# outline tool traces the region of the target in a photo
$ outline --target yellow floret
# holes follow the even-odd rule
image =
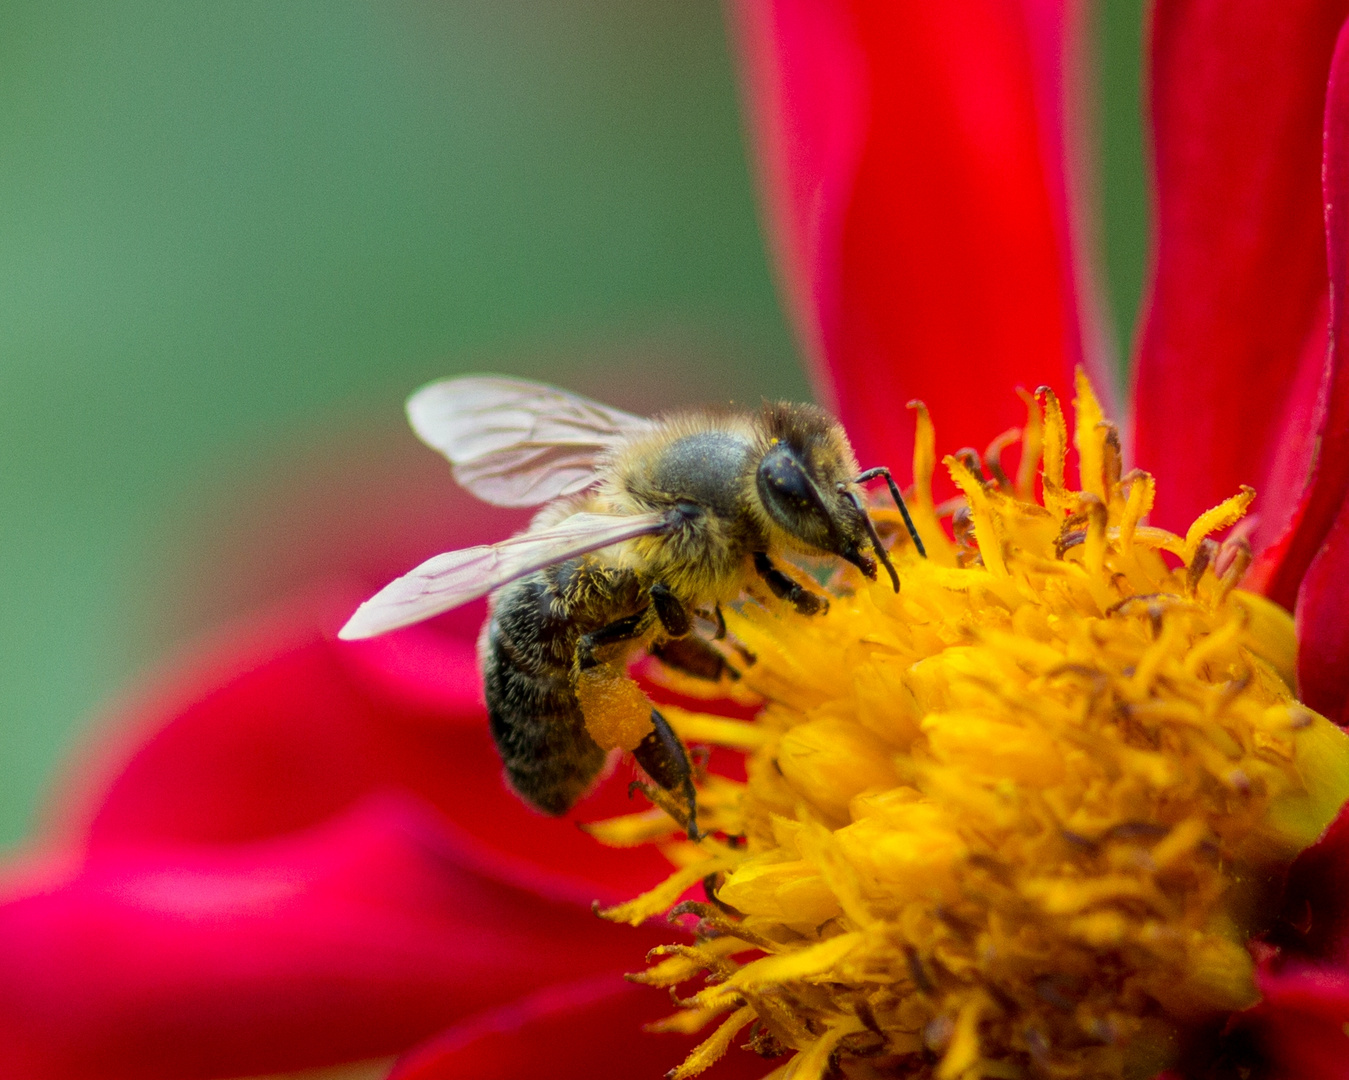
[[[711,777],[700,795],[699,818],[727,839],[668,847],[681,866],[664,886],[606,914],[633,923],[668,909],[691,884],[706,881],[718,906],[696,906],[698,944],[663,955],[641,981],[694,988],[667,1029],[720,1025],[674,1074],[688,1078],[710,1065],[748,1028],[748,1044],[802,1080],[838,1069],[846,1076],[1122,1078],[1156,1073],[1196,1027],[1257,1000],[1248,943],[1271,905],[1266,883],[1327,826],[1349,794],[1349,737],[1297,701],[1293,687],[1296,647],[1291,618],[1280,607],[1235,588],[1250,553],[1208,537],[1238,521],[1255,494],[1246,489],[1199,517],[1183,538],[1142,524],[1156,491],[1148,474],[1120,474],[1118,440],[1085,379],[1078,379],[1075,438],[1081,490],[1066,486],[1067,425],[1052,392],[1031,400],[1018,482],[981,476],[969,458],[944,461],[967,506],[953,542],[941,528],[931,495],[933,428],[921,405],[915,461],[915,517],[931,558],[895,549],[903,590],[840,577],[827,614],[809,618],[750,605],[726,614],[732,634],[754,658],[741,684],[766,702],[753,725],[676,711],[674,725],[687,737],[746,751],[746,783]],[[595,827],[612,842],[667,841],[676,828],[649,813]],[[1038,502],[1026,460],[1042,462]]]

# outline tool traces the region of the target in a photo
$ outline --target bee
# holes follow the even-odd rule
[[[346,640],[371,637],[421,621],[491,593],[489,613],[478,645],[491,731],[511,786],[527,803],[550,815],[566,813],[591,786],[615,745],[629,751],[660,790],[647,789],[665,805],[674,804],[691,838],[698,838],[695,795],[688,753],[665,719],[630,682],[641,715],[618,730],[598,723],[592,690],[621,683],[630,653],[643,646],[670,666],[714,681],[729,673],[722,653],[694,631],[696,617],[726,633],[720,608],[761,587],[805,616],[824,611],[829,602],[778,567],[785,552],[840,557],[874,581],[880,563],[898,592],[900,580],[863,502],[860,484],[883,476],[918,553],[924,550],[896,484],[884,466],[861,471],[840,423],[812,404],[765,403],[760,410],[688,411],[649,420],[543,384],[496,376],[468,376],[431,383],[408,400],[408,416],[416,435],[450,460],[457,482],[480,499],[502,506],[544,506],[526,531],[502,542],[439,554],[393,582],[359,607],[338,635]]]

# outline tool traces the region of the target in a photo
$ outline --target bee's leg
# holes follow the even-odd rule
[[[633,751],[633,756],[650,777],[663,789],[681,796],[687,805],[686,831],[691,840],[701,839],[696,822],[696,793],[693,785],[692,770],[686,749],[663,716],[653,708],[650,716],[654,728]]]
[[[853,479],[853,483],[860,484],[879,476],[884,476],[893,499],[902,517],[909,534],[919,555],[926,558],[926,551],[906,504],[888,468],[882,466],[865,470]]]
[[[664,631],[672,638],[682,638],[689,634],[692,628],[692,616],[688,609],[667,585],[658,581],[650,587],[649,592],[653,609]]]
[[[799,614],[812,615],[828,610],[828,601],[804,588],[773,565],[767,554],[763,552],[755,552],[753,557],[755,570],[766,583],[775,596],[792,604]]]
[[[734,680],[740,678],[740,673],[727,662],[720,652],[710,646],[701,638],[692,635],[683,638],[673,639],[653,645],[648,651],[666,666],[699,679],[716,682],[725,674]]]
[[[597,649],[641,636],[650,625],[651,611],[649,607],[610,623],[592,632],[582,635],[578,641],[576,651],[577,663],[582,670],[594,667],[599,662],[594,654]]]
[[[719,602],[714,605],[713,613],[715,618],[717,629],[714,635],[714,640],[722,640],[726,637],[727,631],[727,627],[720,603]]]

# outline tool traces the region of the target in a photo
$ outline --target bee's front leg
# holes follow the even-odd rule
[[[686,636],[692,631],[693,619],[692,614],[688,608],[666,584],[657,581],[648,590],[654,612],[666,634],[672,638],[681,638]]]
[[[766,583],[775,596],[792,604],[798,613],[805,615],[815,615],[828,610],[828,600],[806,589],[773,565],[767,554],[763,552],[755,552],[753,557],[755,570]]]

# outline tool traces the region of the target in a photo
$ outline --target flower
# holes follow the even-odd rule
[[[285,744],[249,715],[284,698],[259,654],[204,674],[167,711],[139,710],[162,730],[211,735],[146,739],[116,780],[97,785],[80,828],[65,832],[65,878],[56,855],[15,888],[6,911],[38,913],[0,938],[25,964],[8,965],[14,1014],[47,1022],[15,1025],[5,1040],[18,1072],[184,1075],[290,1067],[388,1051],[463,1013],[462,972],[429,974],[406,944],[408,926],[451,949],[462,946],[464,913],[502,932],[491,948],[511,957],[510,934],[542,931],[526,962],[472,970],[486,988],[471,1004],[488,1007],[406,1057],[395,1071],[401,1080],[551,1074],[604,1075],[677,1063],[681,1052],[636,1028],[667,1009],[662,995],[610,981],[602,923],[577,932],[590,957],[530,976],[554,987],[522,998],[527,968],[567,936],[574,909],[545,900],[512,929],[488,918],[502,893],[484,899],[483,878],[524,875],[529,863],[582,871],[580,850],[502,799],[477,715],[444,710],[457,679],[426,678],[442,649],[408,636],[350,653],[314,634],[315,647],[266,654],[320,662],[315,680],[286,676],[328,702],[302,718],[357,716],[331,748],[319,722]],[[1063,393],[1080,362],[1110,397],[1085,265],[1083,193],[1072,170],[1074,117],[1066,110],[1082,10],[1066,3],[849,6],[824,0],[773,0],[737,8],[783,271],[818,374],[862,452],[878,462],[906,457],[917,423],[900,406],[923,397],[952,447],[983,443],[1021,421],[1012,388],[1046,384]],[[1320,261],[1319,122],[1328,84],[1327,192],[1343,189],[1339,9],[1324,3],[1191,3],[1159,3],[1153,44],[1161,237],[1138,378],[1135,457],[1158,475],[1155,523],[1180,532],[1254,476],[1262,518],[1248,535],[1257,560],[1250,579],[1299,612],[1301,686],[1307,703],[1336,720],[1344,717],[1343,634],[1335,605],[1342,585],[1343,394],[1337,353],[1317,407],[1320,311],[1338,321]],[[1264,945],[1253,977],[1263,1000],[1223,1031],[1229,1062],[1180,1062],[1191,1073],[1257,1062],[1290,1076],[1338,1075],[1346,998],[1342,819],[1291,868],[1284,916]],[[1210,632],[1187,653],[1249,627],[1210,550],[1208,573],[1169,590],[1196,607],[1160,613],[1162,633]],[[172,952],[136,946],[108,954],[92,987],[77,978],[111,911],[217,946],[175,972],[157,963]],[[1087,580],[1112,526],[1123,531],[1129,500],[1112,486],[1073,528],[1051,533]],[[1306,808],[1284,821],[1270,809],[1295,790],[1259,757],[1261,807],[1247,836],[1288,850],[1306,841],[1319,819]],[[1205,881],[1209,841],[1172,823],[1166,837],[1112,833],[1127,858],[1145,847],[1155,866]],[[1199,935],[1223,962],[1208,1005],[1243,1005],[1243,964],[1217,912]],[[169,881],[229,880],[252,939],[202,906],[174,909],[162,901],[210,893],[159,888]],[[983,1005],[962,1006],[931,1038],[953,1070],[985,1036]],[[1277,685],[1283,676],[1235,695],[1288,718],[1289,730],[1240,729],[1298,750],[1305,731]],[[964,554],[992,559],[1003,507],[973,508]],[[1248,652],[1287,672],[1287,625],[1269,611]],[[193,781],[203,756],[188,751],[240,732],[234,772]],[[767,746],[760,729],[683,716],[685,734]],[[374,827],[333,818],[384,785],[414,789],[435,811],[399,800],[354,806]],[[1343,200],[1328,199],[1334,296],[1343,296]],[[342,934],[318,935],[314,949],[289,952],[290,934],[326,907]],[[839,613],[894,633],[865,591]],[[1065,670],[1048,694],[1090,695],[1095,676]],[[650,850],[592,864],[615,886]],[[558,888],[558,874],[511,878],[534,901]],[[714,1067],[762,1075],[761,1059],[737,1052]],[[446,906],[443,878],[477,890],[473,903]],[[1111,616],[1130,632],[1153,625],[1146,606]],[[906,604],[939,568],[906,567]],[[1082,988],[1050,980],[1039,994],[1051,1008]],[[1247,79],[1240,49],[1268,56],[1266,78]],[[220,686],[258,688],[217,712]],[[910,982],[945,979],[919,955]],[[1011,522],[1012,558],[1037,551]],[[689,908],[709,932],[726,913]],[[259,769],[258,746],[275,746],[270,777]],[[235,958],[221,941],[267,942]],[[292,886],[293,908],[257,882]],[[82,913],[38,939],[62,909]],[[672,952],[667,971],[707,957]],[[343,872],[303,871],[350,855]],[[826,899],[807,881],[792,902]],[[409,858],[382,855],[415,834]],[[197,985],[188,1011],[171,990]],[[741,879],[738,898],[752,907],[756,892]],[[221,986],[222,963],[246,977]],[[1079,837],[1113,858],[1099,833]],[[443,857],[467,831],[464,857]],[[772,1051],[772,1030],[748,1036]],[[798,781],[816,779],[800,753]],[[447,822],[481,807],[460,829]]]
[[[838,579],[829,612],[810,618],[749,607],[726,616],[731,631],[756,658],[739,682],[767,702],[754,724],[672,713],[675,729],[751,749],[745,782],[709,781],[699,808],[702,825],[737,842],[703,842],[666,884],[605,914],[635,926],[664,911],[689,883],[711,877],[710,904],[680,903],[671,915],[696,914],[695,945],[662,950],[641,981],[675,988],[706,970],[711,985],[680,994],[684,1012],[663,1023],[685,1031],[720,1024],[671,1076],[696,1076],[751,1024],[749,1045],[772,1058],[796,1051],[793,1077],[822,1077],[828,1072],[959,1077],[983,1068],[995,1075],[1146,1076],[1180,1059],[1211,1056],[1214,1024],[1258,1001],[1248,940],[1271,923],[1270,882],[1333,821],[1349,794],[1349,736],[1295,700],[1293,620],[1273,603],[1235,588],[1250,562],[1244,539],[1223,548],[1207,536],[1238,521],[1254,496],[1249,488],[1200,516],[1183,537],[1140,522],[1156,492],[1148,473],[1121,474],[1117,440],[1084,376],[1079,378],[1075,438],[1082,490],[1064,487],[1067,428],[1052,390],[1032,407],[1023,439],[1021,490],[974,458],[945,458],[969,517],[948,540],[930,502],[932,423],[919,411],[915,514],[928,557],[907,544],[897,560],[905,588]],[[626,842],[655,830],[647,814],[594,826],[597,835]],[[1043,500],[1034,499],[1032,478],[1042,459]]]
[[[1090,226],[1080,133],[1082,5],[1064,2],[981,4],[955,12],[914,5],[867,7],[806,0],[779,0],[735,7],[769,217],[785,285],[823,397],[833,404],[864,460],[903,460],[912,442],[914,422],[898,407],[912,398],[927,401],[954,446],[979,445],[1020,421],[1011,387],[1051,385],[1063,396],[1079,363],[1105,395],[1106,413],[1118,416],[1091,275]],[[1347,526],[1337,519],[1349,481],[1349,388],[1340,359],[1346,262],[1349,87],[1341,5],[1315,0],[1289,7],[1254,0],[1224,11],[1194,0],[1161,0],[1151,20],[1150,96],[1156,180],[1156,238],[1126,433],[1135,432],[1133,458],[1165,474],[1153,520],[1178,530],[1246,482],[1261,494],[1252,540],[1258,558],[1252,582],[1299,616],[1300,678],[1306,701],[1334,719],[1343,717],[1349,688],[1339,674],[1349,637],[1336,613]]]
[[[1085,4],[860,5],[834,0],[769,0],[733,6],[769,219],[785,288],[822,395],[839,412],[865,464],[906,458],[921,419],[901,406],[924,399],[952,447],[985,444],[1021,421],[1013,387],[1049,385],[1061,398],[1079,364],[1106,394],[1106,414],[1126,417],[1124,447],[1157,477],[1152,524],[1172,530],[1191,568],[1208,530],[1236,520],[1229,498],[1248,484],[1260,493],[1253,513],[1193,581],[1171,577],[1178,608],[1157,618],[1169,648],[1138,653],[1199,674],[1264,612],[1267,622],[1248,652],[1283,670],[1261,705],[1292,721],[1289,685],[1326,718],[1346,720],[1344,603],[1349,382],[1341,358],[1349,160],[1343,4],[1158,0],[1152,17],[1150,66],[1158,231],[1130,415],[1115,405],[1090,271],[1089,193],[1080,172],[1079,63]],[[912,659],[914,646],[871,590],[861,590],[833,639],[802,647],[803,627],[779,632],[746,615],[737,628],[764,648],[762,680],[778,679],[763,728],[737,732],[740,746],[773,746],[780,777],[755,750],[745,791],[705,791],[708,812],[759,841],[677,874],[670,887],[611,913],[634,918],[663,908],[708,869],[725,876],[714,897],[745,915],[692,906],[704,940],[660,956],[647,981],[676,984],[710,967],[717,977],[666,1027],[721,1021],[682,1075],[715,1058],[757,1017],[783,1009],[745,1037],[760,1050],[798,1049],[785,1071],[819,1076],[842,1046],[848,1073],[883,1075],[886,1063],[859,1057],[889,1033],[874,1012],[839,1005],[857,987],[842,980],[878,957],[860,898],[885,858],[948,871],[970,824],[952,814],[992,755],[938,712],[921,738],[945,740],[947,757],[920,771],[909,755],[875,751],[914,718],[866,708],[884,668],[852,668],[858,685],[839,687],[840,656],[864,631]],[[1235,948],[1234,912],[1194,908],[1213,841],[1173,820],[1161,831],[1102,816],[1104,832],[1046,834],[1050,844],[1084,847],[1063,861],[1149,858],[1197,886],[1176,908],[1209,928],[1187,942],[1218,961],[1183,970],[1164,960],[1152,973],[1174,973],[1181,1013],[1202,999],[1210,1037],[1193,1039],[1201,1057],[1173,1059],[1183,1075],[1346,1076],[1343,1040],[1349,1005],[1344,902],[1344,818],[1295,862],[1279,918],[1251,957]],[[909,926],[915,942],[944,935],[938,969],[916,947],[908,981],[920,1043],[943,1056],[939,1075],[1013,1075],[1006,1063],[975,1062],[984,1047],[1020,1037],[1024,1062],[1094,991],[1095,970],[1034,985],[1047,1026],[998,1033],[998,1017],[1033,1015],[972,994],[933,1014],[953,969],[988,962],[952,944],[965,911]],[[1080,587],[1092,592],[1090,565],[1122,557],[1131,485],[1092,492],[1088,459],[1076,526],[1027,539],[1015,512],[963,474],[962,454],[950,465],[971,506],[966,554],[1058,562],[1052,541],[1085,567]],[[502,1053],[502,1036],[565,1029],[585,1047],[577,1073],[640,1044],[618,1028],[628,998],[614,997],[497,1020],[492,1032],[464,1030],[405,1064],[402,1078],[523,1074],[533,1052]],[[909,820],[872,788],[919,774],[951,789],[944,822],[906,844],[862,835],[879,819]],[[1298,787],[1274,770],[1252,836],[1291,852],[1314,836],[1343,790],[1281,834],[1272,806]],[[1031,726],[983,731],[1016,751],[1002,769],[1070,769],[1060,748]],[[1102,658],[1096,641],[1081,671],[1037,672],[1041,697],[1091,704]],[[1245,539],[1255,560],[1244,583],[1297,612],[1296,681],[1288,620],[1222,583]],[[1045,880],[1029,890],[1039,907],[1061,905],[1052,922],[1083,917],[1082,892]],[[1148,630],[1151,604],[1116,610],[1108,636]],[[1014,691],[1026,668],[982,654],[966,676],[997,672]],[[1158,1017],[1106,1015],[1098,1047],[1116,1045],[1112,1023],[1142,1031]],[[736,925],[772,958],[736,965]],[[924,579],[940,570],[906,563],[906,590],[930,602]],[[1219,667],[1202,694],[1249,692]],[[1258,733],[1257,723],[1221,755],[1230,769]],[[1137,1046],[1169,1060],[1165,1033],[1154,1028]],[[1024,600],[995,613],[994,626],[1014,611],[1065,614]],[[1293,759],[1334,761],[1339,751],[1300,748]],[[1102,1053],[1090,1068],[1148,1067]],[[980,883],[990,892],[1009,888],[989,866]],[[637,838],[641,823],[614,823],[607,833]],[[800,991],[789,1006],[768,991],[775,984]],[[782,949],[788,930],[819,948]],[[1104,675],[1108,694],[1139,671]],[[1129,937],[1141,928],[1127,917],[1108,930]],[[1316,719],[1314,739],[1343,743]],[[854,726],[828,728],[830,706]],[[815,816],[794,814],[793,798],[813,805]],[[1212,829],[1223,814],[1194,805]],[[1256,904],[1268,926],[1278,903]],[[986,814],[1012,813],[992,795]],[[1182,753],[1175,767],[1208,769]],[[1072,956],[1059,939],[1048,955]]]
[[[243,1076],[394,1055],[458,1018],[533,992],[629,967],[641,944],[594,919],[589,907],[598,894],[617,899],[660,864],[657,856],[620,865],[568,823],[538,820],[504,790],[479,699],[471,639],[433,626],[365,647],[332,639],[358,593],[344,589],[300,598],[240,626],[124,703],[92,762],[62,800],[64,813],[24,859],[7,867],[0,906],[0,1073],[25,1079]]]

